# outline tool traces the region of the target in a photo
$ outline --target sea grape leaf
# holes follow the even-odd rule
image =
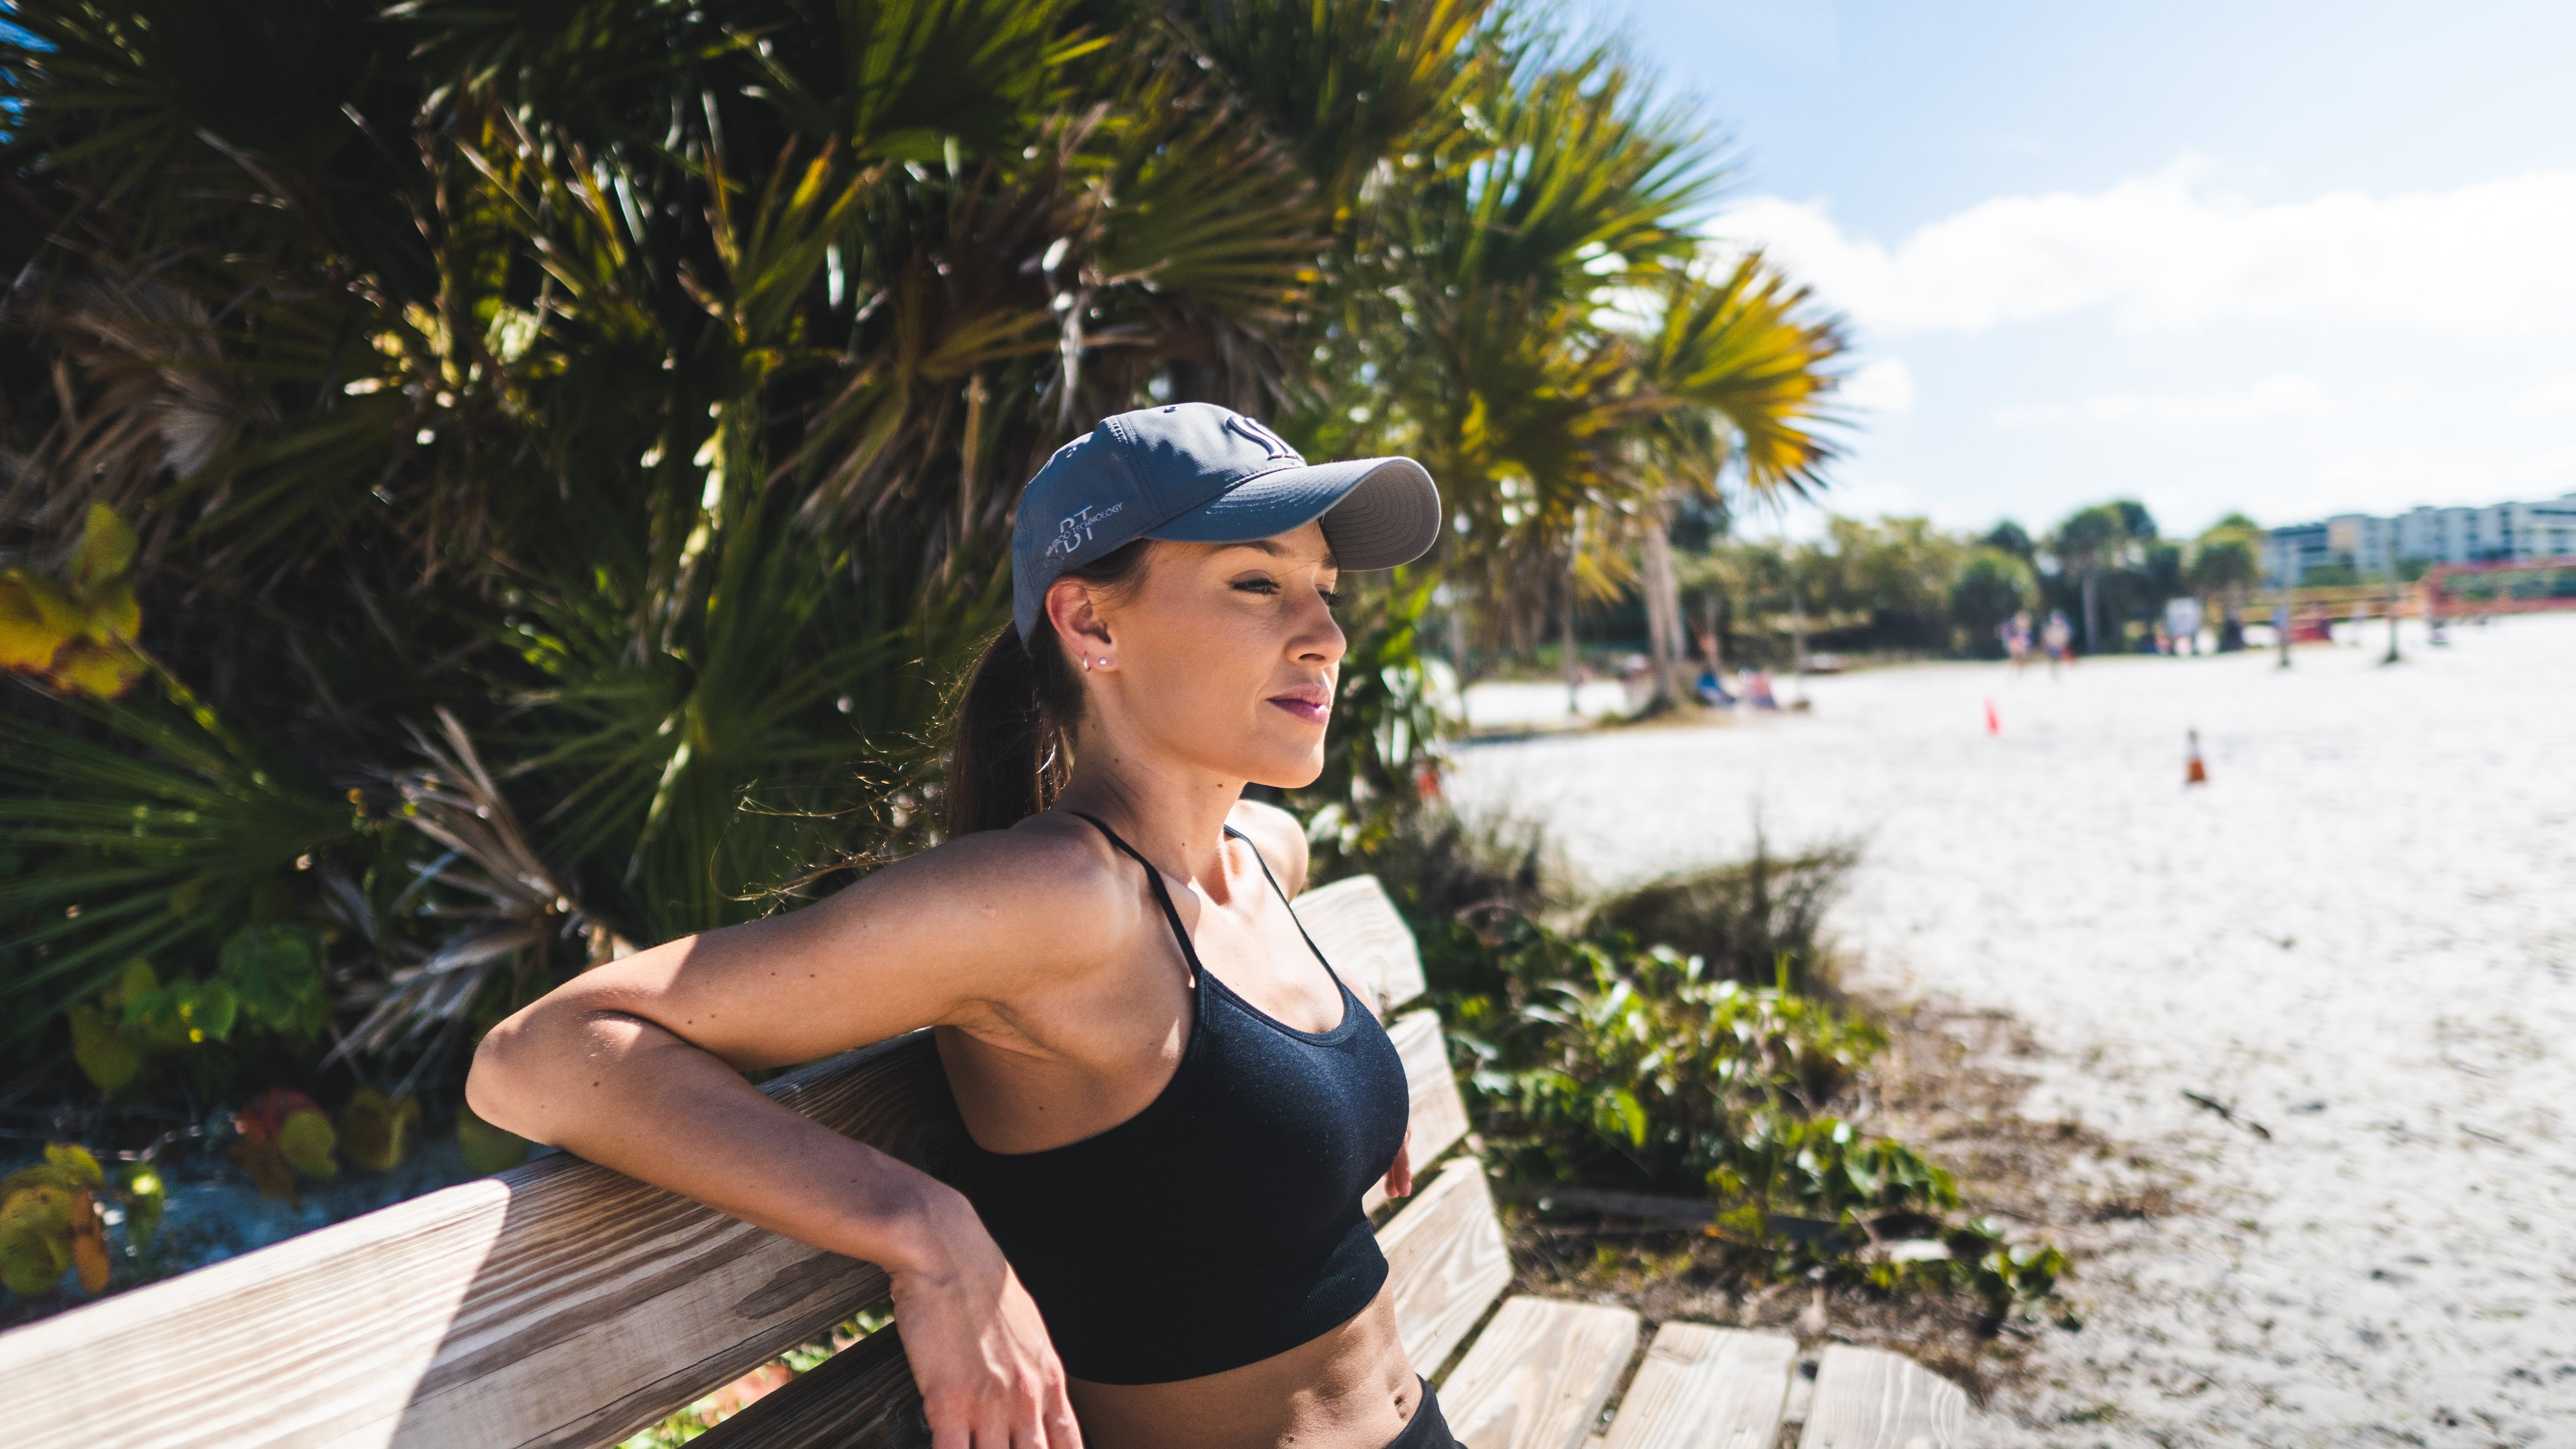
[[[120,580],[90,598],[85,627],[86,637],[100,644],[110,644],[132,639],[139,631],[142,617],[139,602],[130,584]]]
[[[291,1202],[298,1196],[292,1170],[272,1140],[245,1138],[228,1149],[227,1157],[248,1174],[264,1197]]]
[[[122,1192],[126,1205],[126,1227],[129,1240],[139,1245],[148,1245],[156,1235],[166,1204],[165,1186],[157,1170],[148,1161],[128,1164],[121,1175]]]
[[[193,1030],[217,1041],[227,1041],[238,1019],[239,996],[224,980],[217,978],[195,988],[182,1008]]]
[[[60,1241],[35,1227],[0,1218],[0,1285],[20,1295],[33,1296],[51,1292],[70,1263],[68,1233]]]
[[[106,1004],[115,1009],[133,999],[159,990],[161,985],[156,972],[148,960],[138,957],[128,962],[116,984],[108,994]]]
[[[84,639],[71,642],[53,657],[51,675],[61,686],[107,700],[121,696],[141,678],[147,667],[137,652],[120,642],[101,644]]]
[[[369,1171],[386,1171],[398,1165],[408,1154],[411,1136],[420,1114],[417,1100],[409,1096],[391,1100],[378,1088],[360,1088],[344,1107],[338,1121],[340,1147],[353,1165]]]
[[[305,1007],[324,997],[320,943],[308,929],[290,924],[244,927],[224,943],[219,956],[220,972],[238,994],[241,1008],[254,1019],[278,1031],[298,1026],[306,1016]]]
[[[132,528],[110,506],[94,503],[89,510],[82,535],[72,553],[69,570],[74,586],[83,594],[92,596],[122,579],[132,562],[138,541]]]
[[[468,1165],[480,1174],[496,1173],[518,1165],[527,1158],[528,1141],[479,1118],[469,1107],[459,1105],[456,1132],[459,1146]]]
[[[49,669],[57,651],[85,627],[85,615],[52,581],[22,569],[12,569],[0,574],[0,668],[38,674]]]
[[[278,1129],[276,1144],[280,1155],[299,1173],[316,1179],[335,1176],[339,1166],[332,1155],[338,1138],[330,1120],[318,1110],[308,1108],[290,1113]]]
[[[69,1241],[69,1254],[83,1290],[95,1296],[107,1287],[111,1273],[111,1264],[103,1228],[93,1210],[83,1223],[76,1223]]]
[[[45,1160],[81,1189],[94,1189],[103,1186],[105,1178],[99,1163],[89,1150],[77,1144],[49,1144],[45,1149]]]
[[[71,1006],[67,1013],[71,1030],[74,1060],[84,1075],[103,1091],[114,1092],[134,1081],[144,1066],[142,1049],[133,1034],[121,1030],[100,1011],[84,1003]]]

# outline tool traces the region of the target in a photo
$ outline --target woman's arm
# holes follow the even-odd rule
[[[880,1264],[891,1274],[905,1342],[940,1449],[1078,1445],[1060,1367],[1034,1307],[963,1196],[933,1178],[781,1106],[745,1081],[739,1069],[804,1061],[932,1024],[982,1025],[986,1002],[1037,993],[1093,964],[1070,952],[1097,935],[1061,931],[1063,919],[1101,919],[1133,904],[1095,887],[1103,872],[1082,843],[1041,827],[972,837],[889,867],[812,908],[667,944],[588,971],[496,1026],[478,1049],[466,1089],[470,1106],[488,1121],[813,1245]]]

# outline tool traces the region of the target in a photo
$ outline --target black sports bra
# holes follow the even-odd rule
[[[1401,1059],[1370,1010],[1333,974],[1344,1007],[1341,1023],[1323,1034],[1296,1030],[1259,1011],[1203,969],[1158,870],[1099,820],[1082,816],[1143,868],[1186,959],[1193,984],[1193,1025],[1180,1062],[1162,1092],[1133,1118],[1076,1143],[1030,1153],[996,1154],[969,1143],[952,1173],[1039,1307],[1067,1373],[1098,1384],[1146,1384],[1190,1379],[1259,1361],[1314,1339],[1358,1314],[1378,1293],[1388,1269],[1360,1205],[1364,1192],[1389,1169],[1408,1126],[1408,1093]]]

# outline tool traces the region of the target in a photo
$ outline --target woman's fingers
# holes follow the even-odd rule
[[[1410,1196],[1413,1178],[1410,1160],[1410,1131],[1409,1128],[1384,1179],[1388,1197],[1397,1198]]]
[[[1035,1304],[987,1236],[971,1223],[944,1234],[945,1260],[894,1275],[894,1295],[903,1344],[931,1426],[934,1449],[1079,1449],[1078,1429],[1068,1439],[1054,1432],[1055,1421],[1071,1425],[1062,1369]]]
[[[1083,1449],[1080,1429],[1071,1407],[1065,1386],[1060,1378],[1048,1387],[1043,1413],[1044,1449]]]

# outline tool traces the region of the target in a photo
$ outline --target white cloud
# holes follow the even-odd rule
[[[2549,418],[2576,415],[2576,375],[2569,375],[2527,387],[2508,399],[2507,410],[2510,415],[2523,418]]]
[[[2008,405],[1995,409],[1995,425],[2009,429],[2078,422],[2103,423],[2144,422],[2171,428],[2202,428],[2333,417],[2340,409],[2328,389],[2314,378],[2295,374],[2280,374],[2264,378],[2243,389],[2180,395],[2158,395],[2129,392],[2097,395],[2075,404]]]
[[[1918,229],[1894,247],[1845,234],[1825,205],[1756,197],[1713,220],[1710,232],[1732,246],[1761,246],[1829,302],[1882,331],[1984,331],[2005,324],[2103,308],[2127,331],[2188,331],[2224,321],[2279,320],[2429,329],[2479,335],[2576,335],[2576,171],[2543,171],[2432,193],[2378,196],[2349,190],[2285,204],[2257,205],[2205,191],[2197,164],[2187,158],[2155,174],[2121,181],[2100,192],[1999,197]]]
[[[1837,398],[1845,406],[1877,414],[1908,413],[1916,402],[1916,391],[1911,371],[1903,360],[1890,357],[1871,362],[1849,376],[1838,391]]]

